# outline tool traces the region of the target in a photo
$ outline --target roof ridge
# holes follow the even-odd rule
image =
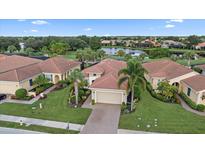
[[[14,70],[17,80],[18,82],[19,80],[18,73],[16,69]]]
[[[16,68],[7,70],[3,72],[0,72],[1,73],[5,73],[10,71],[22,69],[22,68],[27,67],[33,65],[38,64],[40,63],[31,63],[33,64],[26,65]]]

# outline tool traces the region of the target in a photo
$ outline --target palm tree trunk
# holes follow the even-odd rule
[[[133,106],[134,98],[134,86],[132,87],[131,96],[131,112],[133,110]]]
[[[76,105],[78,105],[78,85],[77,80],[74,84],[75,93],[76,99]]]
[[[191,59],[189,57],[188,64],[189,68],[190,67],[190,63]]]

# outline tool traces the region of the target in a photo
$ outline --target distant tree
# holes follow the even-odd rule
[[[15,52],[17,49],[14,45],[9,45],[11,46],[8,46],[7,50],[11,53]]]
[[[196,52],[191,51],[186,51],[184,54],[184,56],[187,60],[188,67],[189,66],[191,65],[191,59],[194,57],[195,53]]]
[[[187,38],[187,39],[189,43],[188,44],[189,47],[193,47],[191,46],[196,45],[201,42],[200,37],[199,37],[195,35],[192,35]]]
[[[123,50],[119,50],[118,52],[117,50],[117,55],[121,57],[122,57],[126,54]]]
[[[74,51],[78,49],[83,49],[87,47],[88,47],[88,45],[85,41],[78,38],[71,38],[67,40],[68,43],[72,51]]]
[[[29,48],[25,48],[27,49],[25,50],[28,55],[29,55],[35,50],[33,48],[27,47]]]
[[[50,45],[50,49],[51,53],[60,55],[64,55],[68,50],[69,48],[68,44],[67,44],[63,42],[54,42]]]
[[[100,48],[101,46],[100,38],[99,38],[95,36],[96,37],[91,37],[89,43],[89,45],[91,49],[96,51],[96,50]]]
[[[41,50],[42,52],[47,53],[49,52],[49,50],[47,46],[44,46]]]

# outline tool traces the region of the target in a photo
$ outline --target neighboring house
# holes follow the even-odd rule
[[[181,83],[182,86],[181,87],[182,91],[193,101],[197,104],[204,104],[205,106],[205,76],[201,75],[198,75],[182,80]]]
[[[194,45],[195,49],[200,50],[205,49],[205,42],[201,43],[198,43],[195,47]]]
[[[164,81],[170,81],[168,82],[172,85],[180,86],[180,81],[187,78],[197,75],[198,73],[189,68],[179,64],[173,61],[169,60],[161,60],[157,61],[145,63],[144,62],[143,66],[147,71],[149,73],[145,73],[145,77],[148,82],[150,82],[150,83],[154,89],[157,89],[159,82]]]
[[[105,46],[109,46],[113,43],[109,40],[102,40],[101,43],[101,45]]]
[[[95,65],[85,69],[83,71],[85,78],[88,80],[89,84],[89,89],[91,89],[92,100],[95,100],[96,103],[100,103],[117,104],[122,104],[122,102],[127,102],[127,94],[126,92],[127,84],[124,84],[120,86],[122,87],[118,87],[118,74],[119,70],[126,67],[127,66],[125,62],[115,60],[111,59],[106,59]]]
[[[201,64],[203,65],[197,65],[196,67],[200,68],[202,71],[202,73],[200,74],[205,75],[205,64]]]
[[[15,94],[15,91],[20,88],[24,88],[28,91],[33,89],[34,88],[33,81],[40,75],[45,74],[46,77],[50,79],[51,82],[56,83],[60,80],[65,79],[67,75],[71,70],[76,68],[80,68],[80,64],[79,62],[69,61],[61,57],[55,57],[44,61],[37,59],[26,57],[14,55],[12,56],[5,56],[2,58],[0,58],[0,93],[11,94]]]
[[[171,40],[165,40],[164,42],[163,40],[161,47],[164,48],[184,48],[186,45],[183,43]]]

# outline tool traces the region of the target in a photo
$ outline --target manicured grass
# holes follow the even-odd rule
[[[65,88],[60,90],[49,93],[47,98],[43,100],[40,100],[31,105],[19,104],[9,103],[5,103],[0,105],[0,114],[4,114],[22,116],[35,118],[51,120],[61,121],[74,123],[85,124],[91,112],[91,110],[90,109],[76,108],[72,108],[68,106],[67,101],[67,97],[68,93],[67,88]],[[42,103],[43,109],[39,109],[39,103]],[[32,111],[32,107],[36,107],[36,109]]]
[[[145,92],[142,92],[142,99],[137,105],[136,111],[130,114],[121,115],[120,121],[119,128],[134,130],[147,131],[159,132],[164,133],[205,133],[205,117],[194,114],[185,110],[178,104],[171,104],[165,103],[153,98],[147,91],[143,91]],[[158,119],[157,126],[154,126],[155,122],[154,121],[155,118]],[[151,127],[147,129],[147,125],[151,125]]]
[[[20,126],[20,124],[19,123],[9,122],[4,121],[0,121],[0,127],[5,127],[10,128],[21,129],[35,131],[47,133],[56,134],[76,134],[80,132],[76,131],[70,130],[69,131],[64,129],[54,128],[42,126],[33,125],[25,126],[26,125]]]
[[[76,58],[76,51],[69,51],[69,53],[68,51],[66,55],[63,56],[67,59],[70,59],[75,60]]]
[[[191,60],[191,65],[194,65],[205,64],[205,58],[200,58],[196,60]],[[177,62],[183,65],[186,65],[187,67],[188,64],[186,59],[182,59],[184,60],[177,60]]]

